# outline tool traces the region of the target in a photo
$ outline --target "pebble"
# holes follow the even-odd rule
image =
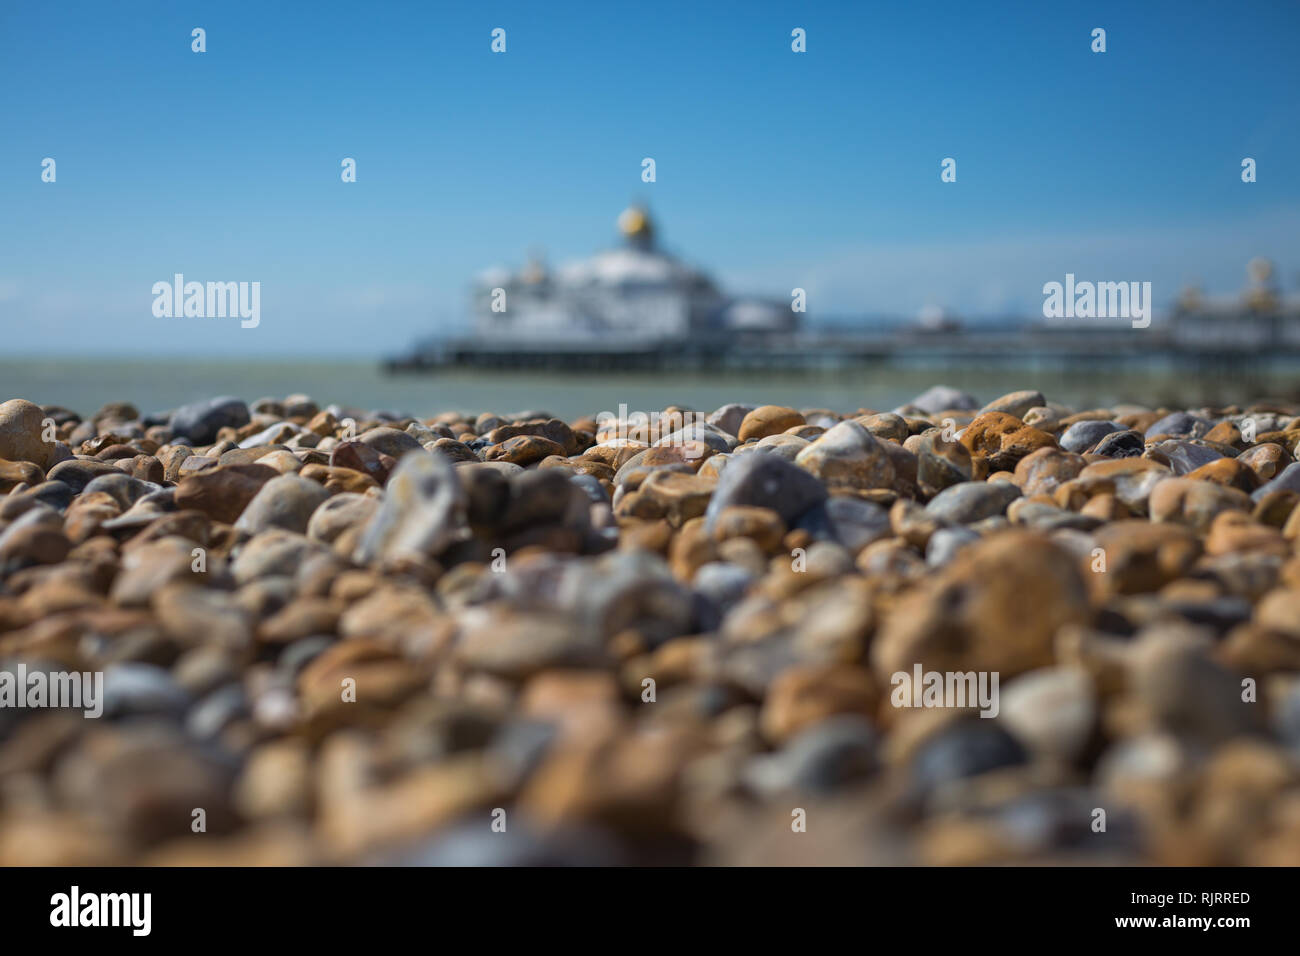
[[[1146,445],[1142,436],[1136,431],[1131,429],[1111,433],[1102,437],[1092,449],[1093,454],[1114,459],[1120,459],[1141,456],[1146,449]]]
[[[730,403],[720,407],[705,418],[706,423],[728,434],[738,438],[741,425],[748,414],[754,410],[757,406],[739,403]]]
[[[957,389],[937,384],[911,400],[907,405],[915,408],[923,413],[932,415],[951,410],[973,410],[979,408],[979,401],[972,396]]]
[[[1056,631],[1070,623],[1082,623],[1091,617],[1087,588],[1075,558],[1034,532],[1008,531],[967,547],[955,559],[890,607],[872,644],[871,655],[877,674],[884,679],[898,671],[909,671],[920,662],[925,670],[948,671],[986,670],[999,672],[1003,681],[1027,670],[1051,664]]]
[[[973,456],[986,462],[990,472],[1012,468],[1024,457],[1041,448],[1056,447],[1054,438],[1048,433],[1024,424],[1020,419],[1002,412],[991,411],[982,413],[963,430],[960,441]]]
[[[869,672],[864,669],[846,665],[811,664],[796,666],[783,671],[772,681],[760,718],[760,726],[765,737],[776,744],[788,741],[799,733],[833,715],[856,714],[868,719],[873,715],[879,702],[880,692]]]
[[[747,505],[769,508],[777,513],[788,526],[810,509],[828,498],[826,486],[808,471],[778,457],[753,454],[739,458],[727,467],[715,487],[705,515],[706,525],[711,534],[721,511],[736,505]]]
[[[1201,437],[1209,431],[1210,426],[1205,420],[1186,412],[1175,412],[1158,419],[1145,429],[1145,437],[1149,438],[1162,435],[1180,437]]]
[[[1169,478],[1153,486],[1147,507],[1152,522],[1172,522],[1186,525],[1203,532],[1208,531],[1215,518],[1227,510],[1238,510],[1248,513],[1251,509],[1251,498],[1241,491],[1206,481],[1199,481],[1187,478]]]
[[[79,494],[98,476],[119,474],[118,470],[110,463],[83,459],[74,459],[59,463],[51,468],[46,476],[46,481],[59,481],[71,487],[75,493]]]
[[[1046,401],[1041,392],[1030,390],[1022,390],[1007,394],[986,404],[979,413],[998,412],[1007,414],[1023,420],[1028,412],[1032,409],[1042,407]]]
[[[358,542],[354,558],[360,564],[437,555],[443,548],[462,538],[467,530],[465,515],[466,495],[449,461],[436,453],[420,453],[405,458],[388,481],[382,503],[366,524]]]
[[[891,487],[895,479],[895,467],[883,444],[867,428],[855,421],[846,421],[838,424],[798,452],[794,463],[818,478],[828,490],[843,488],[866,489]]]
[[[408,414],[317,403],[306,396],[214,400],[155,415],[113,402],[91,416],[17,401],[0,405],[0,661],[105,673],[104,720],[0,711],[0,776],[12,782],[2,799],[48,809],[16,830],[0,818],[2,864],[148,865],[161,863],[600,862],[679,865],[742,858],[750,845],[788,846],[789,807],[812,800],[809,835],[827,833],[846,859],[980,864],[1088,859],[1158,865],[1246,865],[1283,858],[1288,832],[1300,732],[1300,625],[1300,473],[1292,457],[1300,406],[1068,408],[1027,390],[986,401],[941,386],[892,411],[727,404],[700,421],[679,404],[625,438],[593,416],[562,420],[542,411]],[[998,674],[997,716],[891,705],[892,675],[924,671]],[[1113,807],[1105,842],[1086,829],[1092,806]],[[878,822],[832,829],[832,804]],[[208,809],[209,838],[193,843],[189,812]],[[31,444],[36,415],[56,423],[55,441]],[[508,811],[506,835],[489,829],[495,807]],[[1241,701],[1245,676],[1257,681],[1258,702]]]
[[[837,497],[830,499],[820,506],[816,506],[804,514],[796,527],[807,530],[816,537],[827,537],[838,542],[853,553],[857,553],[873,542],[889,537],[891,530],[889,513],[877,503],[850,497]]]
[[[124,663],[114,665],[106,669],[103,676],[103,718],[111,720],[128,716],[157,715],[179,716],[189,707],[191,696],[179,686],[167,671],[155,665],[142,663]]]
[[[911,781],[921,794],[928,795],[947,784],[993,771],[1022,765],[1030,759],[1027,751],[1007,732],[991,720],[973,718],[954,721],[950,726],[936,733],[917,750],[910,764]]]
[[[999,721],[1029,749],[1066,763],[1072,763],[1082,756],[1092,734],[1097,716],[1097,703],[1091,677],[1082,669],[1055,667],[1032,671],[1017,678],[1000,689]]]
[[[879,769],[879,734],[869,720],[852,714],[828,718],[799,733],[777,753],[755,757],[745,771],[745,778],[750,787],[767,796],[801,793],[827,795],[870,776]]]
[[[805,418],[797,411],[788,407],[773,405],[765,405],[754,409],[745,416],[737,433],[737,438],[743,442],[778,434],[792,428],[805,424]]]
[[[933,498],[925,507],[927,516],[940,523],[957,524],[970,524],[983,519],[1004,513],[1011,502],[1020,496],[1020,489],[1010,482],[968,482],[948,487]]]
[[[1300,462],[1295,462],[1288,465],[1277,475],[1263,484],[1251,494],[1253,500],[1258,501],[1274,491],[1285,490],[1300,493]]]
[[[949,564],[959,551],[971,544],[980,540],[978,533],[967,528],[956,527],[952,528],[938,528],[930,535],[926,547],[925,556],[927,567],[938,568]]]
[[[917,479],[927,488],[937,492],[956,484],[974,479],[974,463],[970,452],[961,442],[944,440],[941,430],[921,435],[918,452]]]
[[[223,428],[241,428],[251,422],[249,410],[243,401],[234,397],[224,396],[183,406],[173,411],[168,426],[174,434],[187,437],[196,445],[206,445],[216,440],[218,432]]]
[[[1091,449],[1101,440],[1112,433],[1124,431],[1124,426],[1113,421],[1088,420],[1076,422],[1067,427],[1059,439],[1060,447],[1067,451],[1081,454]]]
[[[220,466],[183,478],[176,487],[174,499],[177,509],[198,511],[216,521],[233,525],[247,506],[267,482],[280,476],[276,470],[266,465],[254,464]]]
[[[14,399],[0,404],[0,458],[10,462],[28,462],[42,469],[52,466],[51,459],[54,453],[53,444],[43,440],[43,422],[46,417],[40,406],[20,399]]]
[[[273,527],[305,534],[314,511],[330,497],[330,492],[314,481],[294,475],[283,475],[265,482],[243,510],[235,524],[236,529],[256,535]]]
[[[1184,475],[1224,458],[1221,453],[1208,446],[1189,441],[1179,440],[1167,440],[1151,444],[1150,448],[1152,452],[1163,456],[1169,463],[1175,475]],[[1144,447],[1139,443],[1138,450],[1139,455]]]

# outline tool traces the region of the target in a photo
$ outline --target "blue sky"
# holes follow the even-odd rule
[[[1251,2],[922,4],[656,3],[43,3],[0,2],[0,312],[5,354],[377,355],[400,350],[414,337],[463,323],[468,279],[489,264],[519,264],[534,247],[561,263],[615,242],[614,217],[632,199],[649,202],[667,248],[712,271],[728,291],[780,294],[806,287],[810,315],[911,314],[932,303],[975,317],[1041,308],[1043,283],[1064,277],[1152,281],[1158,305],[1191,280],[1224,294],[1240,287],[1251,255],[1272,256],[1288,289],[1300,286],[1300,4]],[[253,331],[227,319],[155,319],[150,287],[178,272],[191,279],[262,282],[262,324]],[[1240,182],[1243,156],[1258,160],[1258,183]],[[357,159],[358,183],[340,182],[341,158]],[[958,182],[940,183],[942,158],[958,160]],[[489,52],[492,28],[507,29],[507,53]],[[656,158],[658,182],[640,182],[642,157]],[[807,30],[808,53],[790,52],[792,28]],[[1107,53],[1090,52],[1092,28],[1107,29]],[[192,53],[190,30],[207,29],[207,53]],[[41,159],[57,160],[57,183],[41,183]]]

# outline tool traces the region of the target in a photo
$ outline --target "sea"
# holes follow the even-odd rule
[[[511,413],[534,411],[569,419],[603,412],[654,412],[673,405],[705,412],[731,402],[828,409],[839,412],[893,410],[937,383],[959,388],[985,402],[1012,391],[1030,388],[1077,410],[1131,404],[1154,408],[1294,400],[1300,396],[1300,380],[1254,375],[1212,379],[1175,373],[1157,367],[1110,372],[1103,368],[1063,368],[1002,365],[865,368],[861,370],[795,374],[737,373],[569,373],[443,370],[420,373],[390,373],[377,361],[284,361],[162,357],[156,359],[64,358],[0,358],[0,400],[22,398],[44,405],[59,405],[87,417],[109,402],[131,402],[143,413],[161,413],[191,401],[230,394],[249,401],[305,393],[323,407],[333,403],[357,410],[385,410],[425,418],[444,411]]]

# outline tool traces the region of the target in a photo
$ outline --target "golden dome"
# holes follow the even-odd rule
[[[545,265],[538,256],[532,256],[529,260],[520,274],[520,279],[527,284],[537,284],[543,282],[547,277],[547,271]]]
[[[627,208],[619,216],[617,222],[620,232],[629,239],[638,238],[647,239],[652,235],[653,229],[648,214],[644,208],[634,205]]]

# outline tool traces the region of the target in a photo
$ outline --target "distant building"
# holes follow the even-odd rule
[[[489,341],[609,337],[624,340],[658,341],[727,330],[751,332],[791,331],[796,327],[796,317],[788,303],[754,298],[732,298],[720,292],[709,277],[656,247],[655,227],[645,209],[633,205],[617,218],[623,244],[551,271],[537,258],[516,273],[499,266],[477,276],[472,293],[475,334],[479,339]]]
[[[1170,313],[1169,334],[1173,344],[1179,348],[1239,351],[1300,347],[1300,297],[1281,295],[1276,284],[1271,263],[1262,257],[1248,264],[1248,284],[1238,296],[1207,297],[1197,288],[1188,288],[1183,291]]]

